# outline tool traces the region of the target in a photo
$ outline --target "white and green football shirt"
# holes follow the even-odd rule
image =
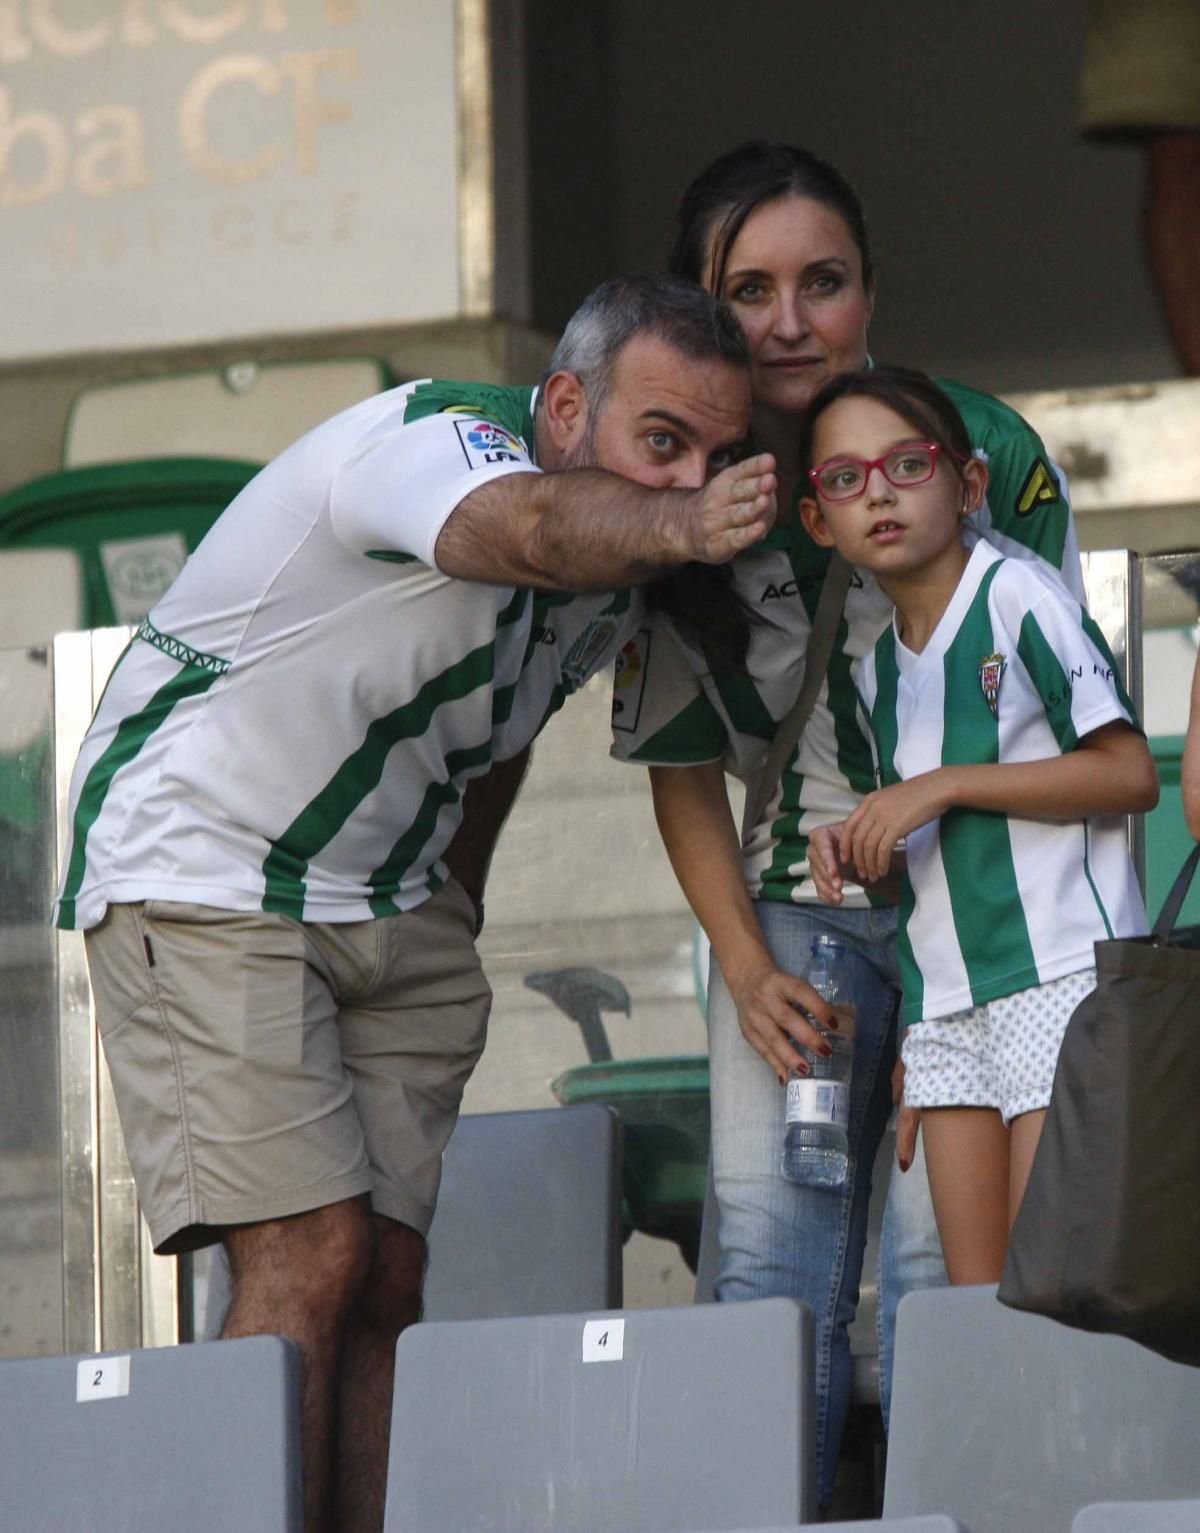
[[[629,592],[573,596],[452,580],[437,569],[433,552],[441,526],[463,497],[498,475],[536,472],[531,390],[424,380],[362,402],[315,429],[264,469],[227,509],[145,621],[116,667],[82,748],[70,790],[72,821],[55,918],[63,928],[87,928],[100,921],[108,904],[160,897],[238,910],[272,910],[310,921],[350,921],[393,914],[423,903],[447,876],[440,857],[459,823],[465,782],[524,748],[570,692],[613,656],[636,622],[637,598]]]
[[[799,694],[808,637],[831,555],[810,539],[797,518],[792,526],[776,526],[761,543],[737,556],[731,565],[733,593],[749,614],[749,648],[743,673],[713,667],[662,612],[651,613],[617,659],[611,752],[620,760],[666,766],[723,760],[727,771],[746,783],[756,779],[777,725]],[[818,898],[808,870],[807,845],[810,830],[845,817],[874,785],[874,767],[857,718],[852,666],[868,653],[890,618],[892,605],[870,575],[855,571],[825,681],[801,739],[745,849],[745,878],[753,897],[782,902],[812,902]],[[1005,554],[1046,562],[1081,601],[1084,586],[1066,486],[1038,436],[1020,415],[999,400],[956,383],[939,380],[963,416],[976,453],[989,467],[988,497],[965,534],[970,542],[982,537]],[[855,885],[846,885],[846,905],[867,905],[869,897]]]
[[[1036,563],[1003,558],[982,541],[974,549],[954,596],[927,646],[917,655],[899,641],[893,620],[858,670],[857,680],[884,787],[946,765],[1020,763],[1050,759],[1073,751],[1088,733],[1117,719],[1139,727],[1103,635],[1082,606]],[[899,942],[905,1023],[946,1016],[1092,966],[1094,942],[1145,932],[1145,914],[1127,845],[1125,816],[1059,821],[956,808],[908,835]]]

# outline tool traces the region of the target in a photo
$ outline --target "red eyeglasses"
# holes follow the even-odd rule
[[[929,481],[935,474],[940,447],[935,443],[908,443],[893,449],[879,459],[867,460],[846,456],[831,459],[808,471],[808,476],[820,496],[827,501],[838,502],[855,499],[865,491],[872,469],[879,468],[889,484],[899,489],[918,486]]]

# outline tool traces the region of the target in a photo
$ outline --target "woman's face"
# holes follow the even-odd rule
[[[754,404],[784,414],[800,413],[826,377],[863,367],[867,358],[867,330],[875,295],[864,286],[860,253],[848,226],[837,211],[809,197],[787,196],[759,206],[747,217],[728,254],[719,295],[733,306],[746,334],[752,357],[751,379]]]

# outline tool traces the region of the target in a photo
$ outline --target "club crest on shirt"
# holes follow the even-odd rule
[[[610,616],[600,616],[588,625],[570,647],[561,664],[562,673],[573,689],[582,685],[602,661],[617,632],[618,626],[617,620]]]
[[[1001,679],[1007,667],[1006,656],[996,653],[983,657],[978,668],[980,683],[985,699],[993,715],[998,717],[998,701]]]

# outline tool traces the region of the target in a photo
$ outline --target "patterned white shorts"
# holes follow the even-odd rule
[[[909,1026],[901,1046],[905,1071],[904,1098],[908,1105],[920,1108],[974,1106],[998,1108],[1006,1125],[1023,1113],[1045,1108],[1049,1102],[1059,1050],[1068,1021],[1080,1001],[1096,987],[1096,969],[1088,968],[964,1011]]]

